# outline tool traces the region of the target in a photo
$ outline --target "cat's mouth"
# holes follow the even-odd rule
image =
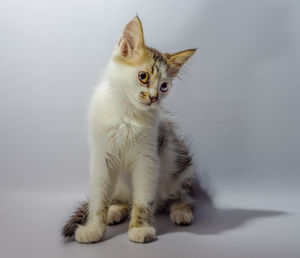
[[[149,103],[145,102],[139,102],[142,104],[146,106],[151,106],[152,103],[150,101]]]

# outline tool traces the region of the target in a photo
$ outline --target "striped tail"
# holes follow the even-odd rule
[[[67,221],[64,226],[61,233],[64,238],[68,238],[73,236],[75,233],[76,228],[77,230],[78,225],[83,225],[86,223],[88,216],[88,201],[84,201],[86,202],[82,202],[80,205],[73,213]]]

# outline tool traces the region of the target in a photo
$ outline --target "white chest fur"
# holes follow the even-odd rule
[[[112,127],[109,131],[107,136],[107,140],[108,146],[110,146],[115,150],[119,151],[123,151],[128,150],[141,142],[141,136],[143,133],[143,126],[135,121],[134,120],[122,119],[121,121]]]

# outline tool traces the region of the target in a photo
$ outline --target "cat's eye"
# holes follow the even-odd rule
[[[138,78],[142,83],[146,84],[148,82],[149,78],[149,74],[146,72],[142,71],[138,73]]]
[[[167,92],[169,87],[168,88],[168,84],[169,83],[165,82],[161,84],[160,89],[161,92],[166,93]]]

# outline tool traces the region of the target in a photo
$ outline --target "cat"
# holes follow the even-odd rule
[[[168,112],[161,107],[161,103],[171,89],[173,80],[178,74],[182,67],[194,53],[197,49],[190,49],[173,54],[162,53],[145,45],[142,25],[140,20],[136,15],[125,27],[118,43],[115,47],[111,58],[101,82],[93,93],[88,114],[91,156],[90,161],[90,192],[89,201],[82,204],[74,213],[67,222],[62,231],[63,237],[70,237],[75,235],[75,240],[82,243],[92,243],[100,241],[103,237],[107,226],[122,222],[130,214],[130,220],[128,234],[130,241],[141,243],[149,242],[155,239],[156,232],[152,222],[153,213],[160,211],[169,211],[171,221],[179,225],[189,225],[193,220],[193,188],[197,181],[194,170],[192,159],[188,146],[180,135]]]

